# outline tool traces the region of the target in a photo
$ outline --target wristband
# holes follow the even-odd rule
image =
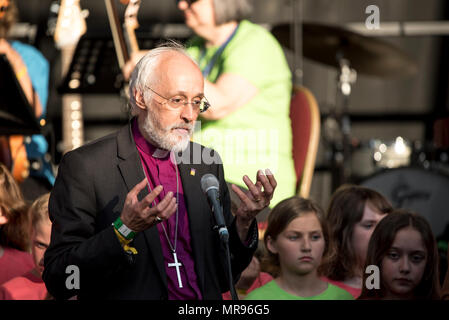
[[[136,234],[136,232],[135,232],[130,229],[124,224],[123,223],[119,216],[114,222],[113,224],[112,224],[117,231],[127,240],[130,240],[134,238]]]
[[[126,240],[114,227],[114,231],[119,240],[119,241],[123,248],[126,253],[138,254],[137,250],[129,245],[132,240]]]

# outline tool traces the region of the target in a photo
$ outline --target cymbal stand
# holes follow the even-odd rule
[[[350,139],[351,125],[348,111],[349,99],[352,89],[352,85],[357,81],[357,73],[355,69],[350,68],[350,61],[343,57],[342,53],[338,53],[336,57],[340,66],[338,77],[337,90],[337,108],[335,116],[338,124],[340,132],[334,144],[333,149],[332,177],[333,191],[342,184],[348,182],[351,174],[351,148]],[[341,109],[337,109],[340,105]]]
[[[293,59],[293,86],[303,86],[303,32],[302,28],[303,20],[303,0],[291,0],[292,12],[292,22],[290,28],[294,31],[290,33],[290,43],[293,43],[294,54]]]

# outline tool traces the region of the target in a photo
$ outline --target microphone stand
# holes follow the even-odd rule
[[[218,230],[219,236],[221,242],[225,248],[226,258],[227,268],[228,278],[231,296],[233,301],[234,300],[239,300],[238,296],[235,289],[232,272],[231,262],[231,258],[229,246],[229,234],[227,230],[225,225],[218,225],[218,224],[213,228],[217,230]],[[214,206],[212,206],[212,210],[215,210]]]

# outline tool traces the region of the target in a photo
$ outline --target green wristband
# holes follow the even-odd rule
[[[112,224],[117,231],[127,240],[130,240],[134,238],[137,233],[130,229],[124,224],[120,218],[119,216],[114,222],[113,224]]]

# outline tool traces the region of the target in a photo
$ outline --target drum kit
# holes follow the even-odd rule
[[[338,73],[337,80],[338,87],[337,101],[333,111],[322,119],[323,142],[330,150],[330,168],[332,175],[332,191],[343,183],[354,182],[376,189],[387,197],[395,207],[408,208],[426,216],[437,236],[449,222],[449,212],[446,212],[445,200],[449,195],[449,165],[447,149],[440,152],[438,158],[429,159],[426,149],[409,141],[403,137],[396,137],[389,141],[373,139],[364,144],[369,157],[355,158],[354,139],[351,135],[351,126],[348,113],[348,106],[351,87],[356,81],[357,73],[383,78],[392,78],[413,75],[417,70],[417,66],[413,59],[400,49],[381,39],[365,36],[341,27],[312,23],[302,23],[302,53],[304,57],[337,69]],[[285,48],[295,49],[290,23],[273,26],[272,33]],[[359,166],[366,169],[358,175],[351,162],[360,161]],[[354,176],[359,176],[356,182]]]

